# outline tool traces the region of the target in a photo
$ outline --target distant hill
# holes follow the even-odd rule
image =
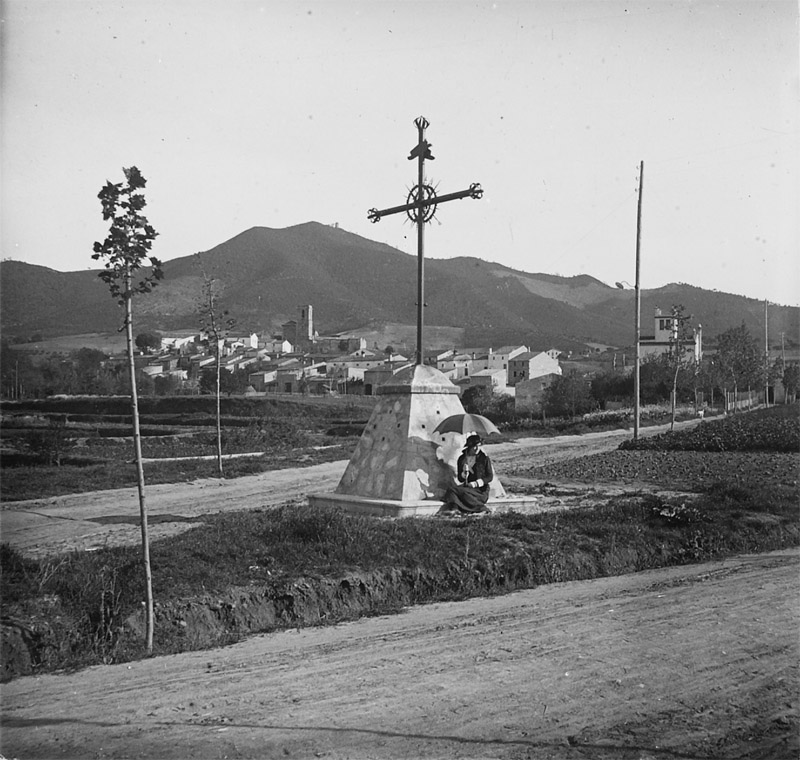
[[[106,287],[96,275],[96,271],[62,272],[17,261],[2,261],[0,265],[0,325],[3,336],[23,336],[38,332],[55,335],[94,331],[92,325],[102,326],[104,331],[113,330],[116,322],[120,319],[118,307],[111,298]]]
[[[282,229],[252,228],[198,256],[187,256],[164,263],[165,279],[151,294],[135,299],[136,331],[190,329],[198,326],[197,309],[203,279],[201,268],[224,283],[224,302],[242,329],[257,331],[274,330],[283,322],[296,317],[299,304],[313,304],[315,327],[324,335],[358,330],[383,335],[387,324],[413,326],[416,321],[416,257],[341,229],[313,222]],[[426,259],[426,325],[460,329],[427,331],[428,347],[449,346],[456,336],[467,346],[525,343],[536,349],[550,348],[575,349],[588,342],[623,346],[632,344],[634,296],[586,275],[567,278],[548,274],[531,274],[474,258],[463,257],[446,260]],[[0,324],[4,337],[50,336],[112,332],[121,325],[122,314],[93,270],[65,273],[20,262],[0,262]],[[679,303],[703,325],[706,341],[725,329],[745,323],[756,337],[764,334],[764,302],[677,283],[642,292],[642,334],[652,332],[652,311]],[[800,332],[800,308],[770,306],[770,343],[784,331],[787,341],[796,341]]]

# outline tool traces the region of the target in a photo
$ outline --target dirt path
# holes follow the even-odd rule
[[[338,626],[255,636],[232,647],[85,670],[80,673],[21,678],[3,685],[0,752],[4,758],[311,758],[393,760],[404,758],[534,758],[612,760],[671,760],[679,758],[794,758],[800,756],[798,709],[799,613],[797,595],[800,549],[590,581],[558,584],[495,598],[412,608],[401,615],[367,619]],[[1,514],[3,538],[32,555],[67,548],[138,542],[136,491],[127,489],[8,505]],[[277,505],[336,487],[345,461],[230,480],[147,487],[154,535],[186,528],[186,520],[221,510]],[[524,458],[548,462],[614,449],[626,432],[547,440],[531,439],[488,447],[501,477]]]
[[[29,556],[39,557],[72,549],[89,549],[138,543],[140,539],[138,494],[136,487],[17,502],[6,505],[0,515],[3,540]],[[273,471],[229,480],[207,479],[187,483],[146,485],[146,493],[151,541],[191,528],[191,520],[207,514],[230,510],[268,507],[303,499],[310,492],[332,490],[337,485],[347,463],[343,461],[307,467]]]
[[[72,549],[88,550],[108,546],[136,544],[140,541],[138,496],[135,487],[10,503],[0,513],[0,529],[2,539],[29,556],[39,557]],[[185,483],[146,486],[151,541],[183,531],[202,515],[223,511],[270,507],[285,503],[303,501],[309,493],[333,491],[346,468],[346,460],[307,467],[284,469],[228,480],[209,479]],[[629,431],[616,430],[579,436],[562,436],[549,439],[531,438],[486,446],[501,480],[513,486],[513,477],[504,478],[504,473],[513,471],[515,463],[535,458],[542,464],[615,449],[620,442],[631,435]],[[667,429],[667,425],[642,429],[642,435],[651,435]],[[697,424],[690,422],[678,423],[676,427]]]
[[[258,636],[224,649],[157,658],[128,665],[101,666],[75,674],[21,678],[3,686],[1,753],[7,758],[328,758],[332,759],[469,758],[635,760],[670,760],[680,758],[794,758],[798,756],[798,609],[796,593],[800,552],[792,550],[585,582],[563,583],[495,598],[417,607],[397,616],[373,618],[332,627]]]

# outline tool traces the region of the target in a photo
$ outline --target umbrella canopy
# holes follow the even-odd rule
[[[433,432],[442,434],[450,432],[462,434],[476,433],[480,435],[500,434],[499,429],[487,418],[481,415],[464,413],[449,416],[437,425]]]

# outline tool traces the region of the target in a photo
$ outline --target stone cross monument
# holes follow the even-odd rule
[[[434,159],[424,133],[429,124],[423,116],[414,121],[418,131],[418,141],[408,158],[418,162],[418,182],[411,190],[404,205],[368,212],[368,218],[375,223],[384,216],[404,212],[417,225],[418,243],[417,343],[415,364],[402,369],[377,388],[379,399],[354,453],[335,492],[331,494],[316,494],[309,497],[311,504],[343,508],[351,512],[387,516],[431,515],[437,513],[448,485],[453,482],[456,462],[463,440],[451,433],[442,435],[433,432],[437,425],[451,415],[464,413],[457,387],[438,369],[424,364],[423,318],[424,300],[424,225],[434,217],[438,204],[467,197],[478,199],[484,194],[479,184],[473,184],[466,190],[440,196],[425,182],[424,161]],[[496,475],[489,497],[504,497],[505,493]]]

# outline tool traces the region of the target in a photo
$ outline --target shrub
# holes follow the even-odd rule
[[[592,411],[597,408],[597,403],[591,394],[591,387],[589,379],[573,371],[569,374],[556,377],[550,385],[545,389],[542,401],[543,408],[548,416],[554,417],[575,417]]]
[[[514,406],[514,398],[510,396],[495,394],[490,387],[478,385],[467,387],[462,396],[462,403],[466,413],[479,414],[487,417],[497,424],[507,422],[513,419],[515,415]]]

